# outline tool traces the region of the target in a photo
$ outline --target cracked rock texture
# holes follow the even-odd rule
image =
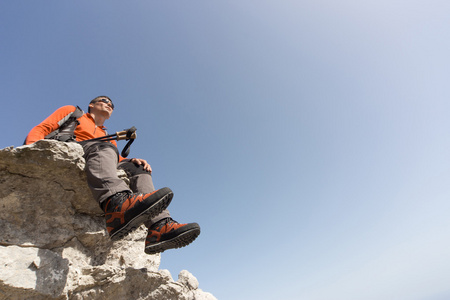
[[[49,140],[42,140],[31,145],[14,148],[10,147],[0,150],[0,299],[159,299],[212,300],[216,299],[212,294],[202,291],[196,278],[187,271],[181,271],[175,283],[168,270],[158,270],[160,262],[160,255],[146,255],[143,250],[146,228],[142,226],[119,242],[111,242],[106,231],[102,212],[93,198],[87,185],[84,170],[83,152],[81,146],[75,143],[65,143]],[[126,174],[118,174],[126,181]]]

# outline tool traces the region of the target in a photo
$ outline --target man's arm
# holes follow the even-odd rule
[[[31,144],[46,137],[49,134],[58,128],[62,124],[63,124],[67,116],[71,113],[75,111],[76,107],[69,105],[58,109],[42,122],[38,125],[33,128],[29,133],[26,139],[25,144]]]

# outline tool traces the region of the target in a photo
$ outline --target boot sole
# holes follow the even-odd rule
[[[124,237],[147,221],[154,217],[155,217],[168,207],[173,197],[173,192],[171,191],[145,210],[131,220],[120,229],[112,234],[109,238],[113,241],[116,241]]]
[[[193,242],[200,234],[200,228],[197,223],[196,226],[181,233],[175,237],[171,239],[146,246],[144,250],[146,254],[155,254],[164,252],[165,250],[181,248],[186,246]]]

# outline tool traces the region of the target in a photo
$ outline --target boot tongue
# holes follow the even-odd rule
[[[152,230],[158,228],[158,227],[162,227],[168,223],[170,223],[172,220],[172,218],[168,217],[163,219],[162,219],[159,221],[153,224],[151,227]]]
[[[119,192],[110,197],[110,201],[109,208],[119,206],[129,197],[130,193],[125,191],[123,192]],[[108,200],[107,200],[103,202],[106,203],[107,203]]]

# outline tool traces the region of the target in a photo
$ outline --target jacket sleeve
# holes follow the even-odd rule
[[[31,144],[46,137],[49,134],[58,128],[64,121],[69,114],[75,111],[76,107],[69,105],[68,106],[64,106],[58,109],[38,125],[33,128],[29,133],[26,139],[25,143],[26,145]]]

